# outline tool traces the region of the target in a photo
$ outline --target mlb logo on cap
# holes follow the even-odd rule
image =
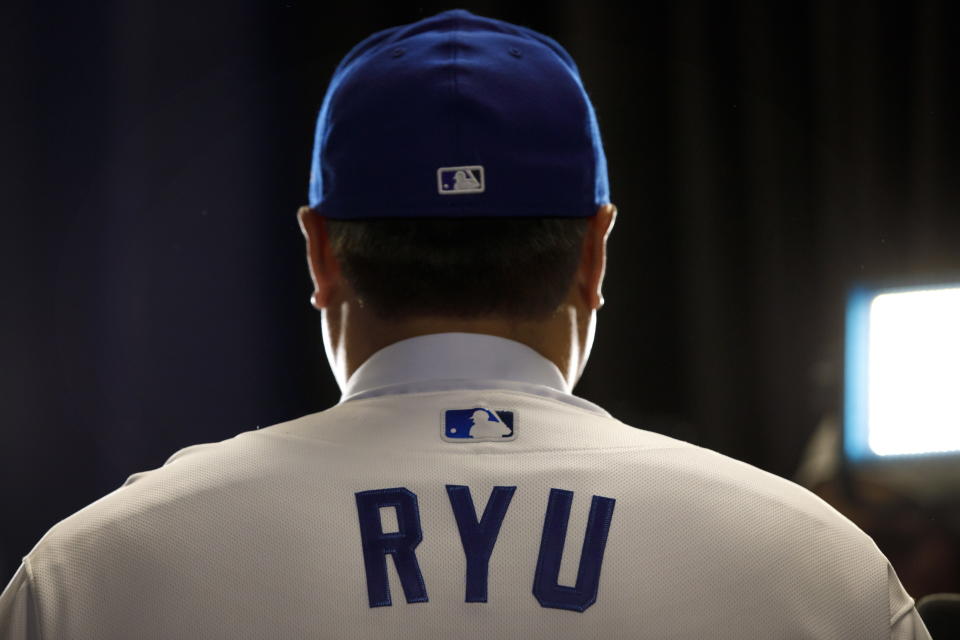
[[[438,192],[442,195],[455,195],[483,193],[485,189],[484,166],[474,165],[472,166],[444,167],[439,168],[437,172]]]
[[[476,407],[469,409],[454,409],[444,411],[442,425],[442,438],[449,442],[467,443],[480,441],[493,442],[514,440],[517,436],[514,427],[514,412],[501,410],[494,411],[481,407]]]

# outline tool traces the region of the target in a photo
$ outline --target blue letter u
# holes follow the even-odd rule
[[[541,606],[583,612],[596,601],[602,561],[616,499],[593,495],[580,559],[575,587],[559,585],[558,578],[574,492],[552,488],[550,493],[534,580],[533,592]]]

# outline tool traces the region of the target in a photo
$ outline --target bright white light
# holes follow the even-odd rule
[[[882,294],[876,297],[870,305],[868,372],[868,404],[869,446],[877,455],[915,454],[960,450],[960,288],[952,288]]]

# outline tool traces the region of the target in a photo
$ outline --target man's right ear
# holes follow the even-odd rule
[[[340,285],[340,269],[332,250],[327,230],[325,218],[308,206],[302,206],[298,212],[298,220],[306,241],[307,259],[311,277],[314,287],[314,291],[311,297],[311,304],[319,310],[329,306]]]

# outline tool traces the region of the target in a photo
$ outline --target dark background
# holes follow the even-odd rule
[[[295,212],[305,200],[314,122],[330,74],[348,48],[375,30],[418,19],[452,5],[396,2],[116,2],[3,3],[2,64],[0,263],[0,586],[49,526],[120,485],[131,473],[160,466],[177,449],[318,411],[339,399],[324,357]],[[595,104],[609,159],[612,198],[619,207],[594,355],[577,392],[633,425],[668,433],[792,479],[816,425],[838,410],[844,293],[856,282],[960,279],[959,5],[951,2],[640,2],[629,7],[571,1],[546,4],[471,1],[461,7],[535,28],[557,38],[574,55]],[[876,509],[844,492],[823,492],[878,540],[913,595],[959,590],[957,533],[943,513],[877,489]]]

